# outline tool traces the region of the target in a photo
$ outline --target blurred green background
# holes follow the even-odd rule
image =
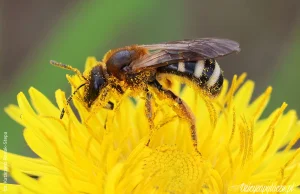
[[[13,1],[5,0],[0,3],[1,10],[0,85],[0,105],[1,109],[11,103],[16,104],[16,96],[19,91],[27,92],[29,87],[33,86],[41,91],[54,102],[54,91],[59,88],[69,91],[69,86],[65,78],[66,71],[49,65],[49,60],[52,59],[69,64],[82,70],[87,56],[96,56],[99,60],[110,49],[133,44],[140,44],[157,43],[165,41],[204,37],[220,37],[236,40],[241,44],[242,52],[237,55],[232,55],[219,60],[227,78],[231,79],[234,74],[248,73],[248,77],[256,82],[255,96],[264,91],[268,85],[273,85],[274,91],[267,113],[276,107],[280,106],[282,101],[286,101],[290,108],[300,111],[300,104],[298,100],[300,96],[299,84],[300,62],[300,1],[296,0],[282,1],[283,0],[249,1],[245,0],[209,1],[188,0],[182,1],[160,1],[156,0],[146,1],[135,0],[119,1],[82,1],[76,0],[30,1]],[[22,136],[22,128],[1,111],[0,115],[1,127],[1,135],[4,131],[8,131],[8,151],[16,153],[29,153]]]

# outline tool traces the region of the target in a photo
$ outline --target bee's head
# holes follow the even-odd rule
[[[96,65],[98,66],[93,67],[89,75],[89,84],[86,85],[86,92],[84,97],[84,101],[87,102],[89,108],[92,104],[96,99],[98,97],[101,90],[107,83],[107,81],[105,77],[104,68],[100,65]]]

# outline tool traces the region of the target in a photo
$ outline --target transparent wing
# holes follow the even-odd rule
[[[232,53],[240,51],[239,44],[234,41],[225,39],[209,38],[204,38],[202,39],[186,40],[169,42],[157,44],[147,45],[140,45],[138,46],[146,48],[151,52],[139,59],[134,61],[130,64],[132,71],[139,71],[148,68],[154,68],[167,65],[168,64],[175,61],[182,60],[188,61],[215,58],[221,57]]]

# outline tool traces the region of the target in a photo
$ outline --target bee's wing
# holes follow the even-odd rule
[[[206,59],[215,58],[227,55],[236,52],[240,52],[239,44],[234,41],[225,39],[209,38],[204,38],[202,39],[187,40],[168,42],[159,44],[145,45],[139,45],[140,47],[144,47],[150,51],[154,51],[146,55],[141,58],[134,61],[130,64],[131,69],[136,72],[145,69],[150,68],[154,68],[167,65],[168,63],[180,60],[184,60],[186,61]]]

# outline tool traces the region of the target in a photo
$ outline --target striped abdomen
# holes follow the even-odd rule
[[[206,60],[178,62],[173,63],[166,66],[159,67],[157,70],[157,73],[167,73],[174,74],[180,76],[182,76],[192,81],[198,86],[202,89],[206,90],[210,95],[215,96],[219,94],[221,90],[223,82],[223,74],[217,62],[213,59],[208,59]]]

